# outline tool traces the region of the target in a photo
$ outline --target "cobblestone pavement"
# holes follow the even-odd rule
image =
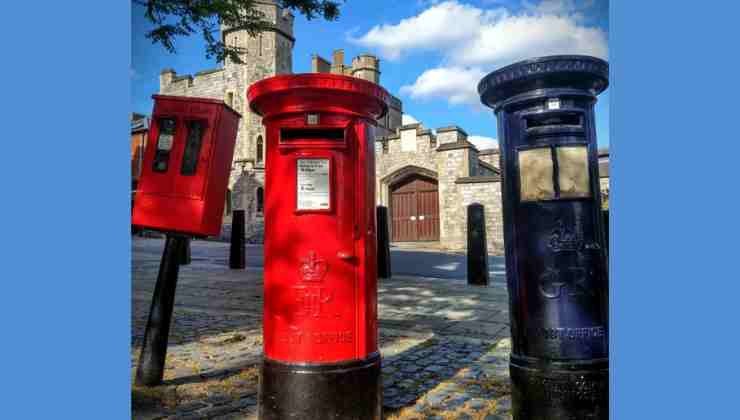
[[[508,371],[509,336],[506,287],[502,281],[495,281],[488,287],[472,287],[458,280],[398,276],[380,282],[379,290],[380,343],[383,365],[384,418],[393,420],[422,419],[510,419],[510,393]],[[228,243],[193,241],[192,264],[181,267],[163,385],[150,388],[132,386],[132,409],[134,419],[256,419],[257,403],[258,369],[262,350],[262,269],[230,270],[225,263],[228,253]],[[139,353],[162,249],[152,245],[153,239],[134,238],[132,254],[132,382]]]

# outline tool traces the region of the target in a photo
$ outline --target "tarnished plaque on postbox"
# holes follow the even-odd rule
[[[553,167],[550,148],[537,148],[535,149],[523,150],[519,152],[520,182],[520,193],[522,201],[530,201],[551,199],[554,197],[553,174]]]
[[[560,147],[556,148],[557,158],[559,169],[559,177],[560,197],[565,198],[590,197],[590,185],[588,163],[587,149],[585,145],[583,146],[576,146]]]
[[[329,174],[330,165],[328,159],[297,159],[297,210],[326,210],[330,208],[330,197]]]

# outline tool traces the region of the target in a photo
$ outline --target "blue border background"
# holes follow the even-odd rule
[[[2,8],[0,75],[3,85],[1,92],[2,149],[0,169],[3,181],[0,281],[3,287],[0,317],[3,327],[0,351],[3,382],[1,417],[5,419],[130,419],[130,188],[129,79],[130,57],[130,0],[98,2],[4,2]]]
[[[612,419],[737,419],[740,298],[737,264],[740,254],[737,208],[739,147],[738,84],[738,51],[740,6],[737,2],[719,1],[686,2],[612,1],[610,46],[611,58],[611,296],[610,366]]]
[[[95,2],[7,3],[3,8],[2,40],[2,149],[0,169],[4,183],[0,277],[3,287],[0,315],[4,327],[0,358],[4,366],[3,418],[38,418],[113,419],[130,417],[130,332],[129,137],[130,1],[106,1],[104,6]],[[736,417],[740,306],[737,267],[740,234],[735,198],[738,188],[738,50],[740,6],[732,2],[612,2],[611,7],[611,343],[612,419],[723,419]]]

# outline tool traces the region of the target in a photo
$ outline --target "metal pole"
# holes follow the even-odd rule
[[[378,274],[378,278],[391,278],[391,263],[389,243],[388,214],[388,209],[383,206],[376,206],[377,230],[377,252]]]
[[[487,286],[489,283],[489,275],[488,262],[486,233],[484,211],[484,206],[478,203],[473,203],[468,206],[467,211],[467,276],[469,285]]]
[[[160,385],[162,381],[167,349],[169,332],[173,310],[176,287],[182,250],[187,241],[186,237],[168,233],[153,296],[149,316],[147,323],[135,381],[137,385],[151,386]]]
[[[231,231],[229,265],[231,269],[243,269],[246,267],[245,254],[245,210],[234,210],[232,214],[232,229]]]
[[[189,265],[191,262],[191,238],[185,238],[184,241],[183,245],[181,248],[181,252],[180,265]]]

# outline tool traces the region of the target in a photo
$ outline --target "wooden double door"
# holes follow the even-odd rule
[[[417,175],[412,175],[391,187],[390,202],[392,242],[421,241],[439,241],[439,212],[438,185],[435,180]]]

